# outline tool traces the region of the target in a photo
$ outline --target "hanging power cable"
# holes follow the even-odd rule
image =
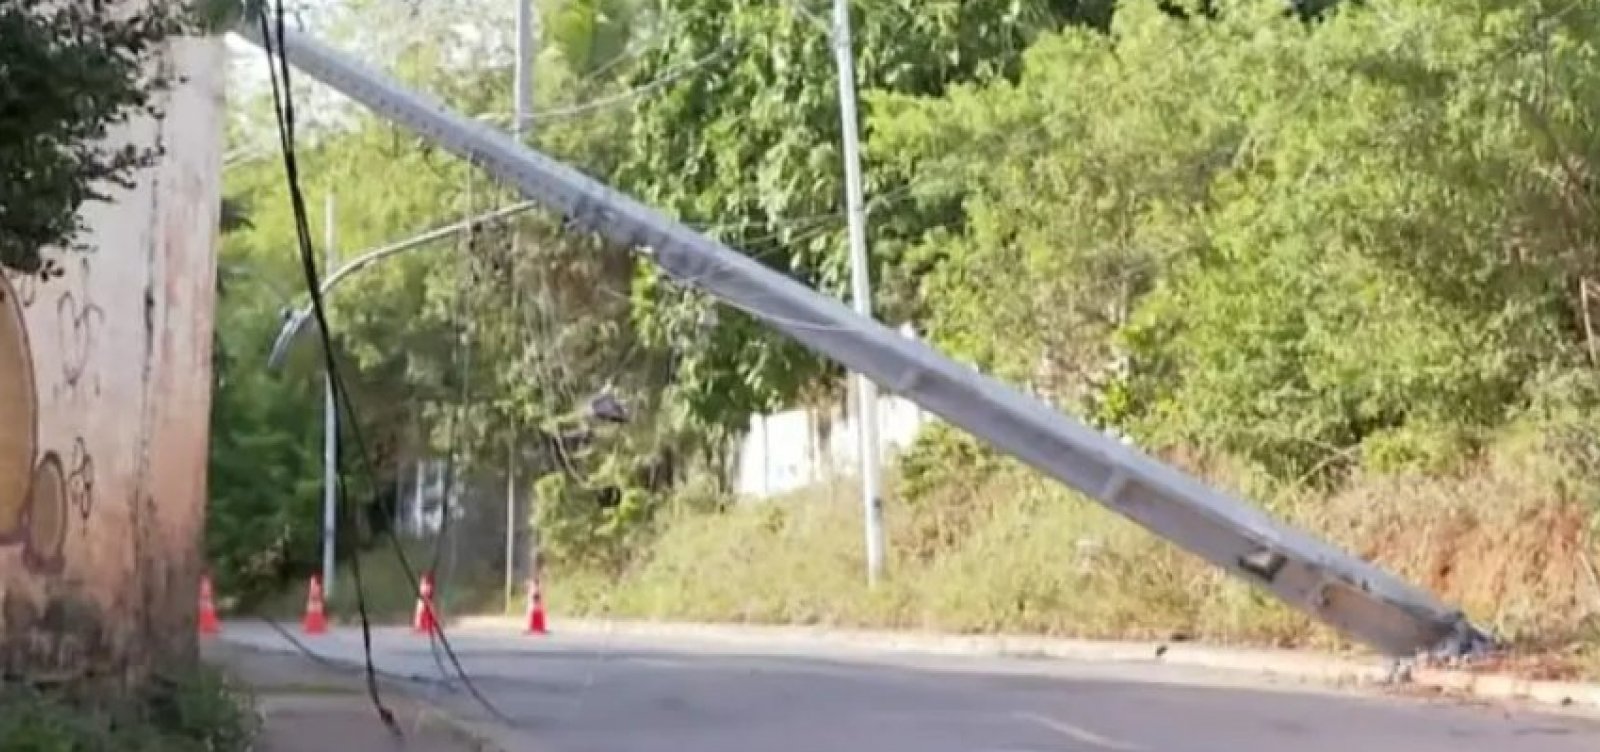
[[[347,429],[368,477],[375,481],[376,472],[364,441],[347,388],[332,348],[332,331],[328,324],[314,252],[309,220],[301,187],[295,145],[295,117],[289,61],[277,44],[285,35],[285,17],[282,0],[273,4],[271,19],[264,11],[256,15],[269,66],[275,116],[277,121],[301,265],[312,304],[312,309],[323,348],[323,359],[334,394],[334,402],[341,417],[341,434]],[[369,698],[383,723],[396,735],[401,733],[392,713],[383,703],[377,684],[377,674],[372,654],[372,631],[358,556],[352,558],[352,572],[362,633],[363,653]],[[457,675],[474,699],[489,713],[509,725],[519,725],[490,702],[478,689],[466,672],[441,625],[436,633]],[[338,504],[355,521],[343,461],[343,441],[336,453],[335,482]],[[389,541],[414,592],[421,587],[417,575],[393,530],[387,530]]]
[[[308,217],[300,184],[295,148],[294,114],[292,84],[287,56],[279,55],[274,59],[271,41],[282,38],[285,26],[284,3],[280,0],[274,6],[273,30],[265,13],[259,16],[268,62],[273,101],[295,226],[298,251],[322,345],[324,365],[334,394],[334,405],[338,405],[343,388],[332,346],[332,339],[321,294]],[[351,567],[362,628],[365,670],[369,697],[382,722],[395,734],[401,733],[392,713],[384,704],[380,695],[371,650],[370,622],[359,565]],[[342,472],[336,472],[334,480],[340,508],[349,508]],[[336,452],[335,469],[343,469]]]
[[[446,472],[440,507],[441,516],[427,572],[435,579],[436,602],[443,600],[449,578],[449,574],[441,575],[441,564],[447,540],[453,535],[454,500],[459,488],[458,481],[461,465],[461,432],[468,415],[472,376],[471,359],[472,329],[467,309],[468,285],[472,265],[477,254],[480,227],[471,221],[478,211],[474,188],[475,171],[468,169],[465,183],[467,227],[464,237],[464,252],[456,265],[451,315],[451,360],[457,367],[457,394],[446,410]],[[437,667],[442,675],[447,673],[440,655],[440,643],[430,631],[430,651]],[[443,571],[453,574],[454,562],[452,556],[452,564]]]

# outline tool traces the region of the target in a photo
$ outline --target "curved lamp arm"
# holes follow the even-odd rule
[[[320,287],[322,295],[327,296],[339,283],[360,270],[384,259],[464,231],[476,225],[515,215],[535,208],[538,204],[530,200],[498,209],[472,218],[434,229],[412,238],[365,252],[342,266],[324,279]],[[268,368],[274,370],[281,368],[289,350],[298,340],[312,314],[309,304],[287,314],[268,357]]]

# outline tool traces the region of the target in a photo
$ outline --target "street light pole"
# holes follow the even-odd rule
[[[525,141],[530,125],[529,119],[533,101],[533,59],[536,49],[534,7],[535,0],[516,0],[516,41],[514,75],[514,97],[512,131],[519,142]],[[505,608],[508,613],[514,609],[517,569],[517,530],[520,526],[517,510],[516,426],[512,426],[513,435],[507,442],[507,465],[505,552]],[[519,260],[520,234],[512,232],[512,315],[519,310],[517,306],[519,291],[514,274]],[[535,574],[531,568],[535,566],[537,540],[530,523],[528,564],[530,577]]]
[[[535,49],[534,18],[535,9],[532,4],[537,0],[514,0],[517,4],[516,15],[516,56],[514,72],[514,110],[512,128],[513,133],[519,137],[525,134],[532,107],[533,91],[533,70]]]
[[[872,317],[872,307],[858,128],[857,99],[848,0],[833,0],[833,41],[838,78],[838,93],[842,129],[853,308],[861,315]],[[876,384],[859,372],[854,377],[859,460],[865,521],[867,571],[869,583],[875,584],[881,576],[884,564],[884,544],[880,482]]]
[[[324,380],[325,391],[324,424],[324,512],[322,544],[322,584],[325,597],[333,595],[335,568],[335,549],[337,517],[338,449],[338,419],[333,376],[325,367]],[[325,249],[327,274],[331,274],[337,265],[335,225],[335,197],[331,192],[326,196],[325,211]],[[332,341],[326,341],[326,345],[331,351]]]

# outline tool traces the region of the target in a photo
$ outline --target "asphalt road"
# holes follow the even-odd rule
[[[755,648],[683,643],[656,643],[591,636],[526,637],[512,634],[451,632],[451,642],[479,691],[516,725],[511,737],[500,738],[516,752],[1093,752],[1591,752],[1600,749],[1600,721],[1507,706],[1374,695],[1273,684],[1264,678],[1153,665],[1074,664],[1060,661],[934,658],[852,652],[751,654]],[[375,661],[384,672],[430,678],[433,696],[468,715],[489,716],[459,687],[450,691],[435,683],[448,663],[424,638],[388,628],[375,634]],[[309,649],[338,661],[361,661],[359,633],[346,629],[304,640]],[[223,640],[273,650],[296,650],[266,624],[228,624]]]

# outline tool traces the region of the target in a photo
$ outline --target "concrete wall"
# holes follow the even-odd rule
[[[164,118],[134,122],[113,136],[165,147],[166,157],[111,203],[85,206],[87,252],[50,252],[58,274],[45,278],[8,275],[0,285],[0,670],[37,678],[136,678],[154,663],[192,655],[205,490],[211,379],[210,356],[223,123],[222,74],[225,67],[221,42],[214,40],[183,40],[172,45],[165,61],[185,82],[163,98]]]

